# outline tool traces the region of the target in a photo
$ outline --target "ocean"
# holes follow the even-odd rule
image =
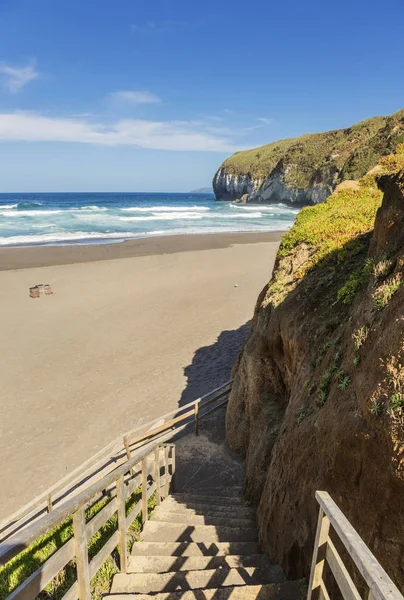
[[[284,231],[291,227],[298,210],[282,204],[266,205],[242,205],[230,202],[216,202],[212,194],[170,193],[42,193],[8,194],[2,193],[0,197],[0,246],[43,245],[56,245],[111,242],[117,242],[140,237],[187,234]]]

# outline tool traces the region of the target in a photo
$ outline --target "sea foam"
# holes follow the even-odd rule
[[[173,213],[165,213],[161,212],[150,216],[140,216],[120,217],[120,221],[133,221],[131,222],[140,221],[150,221],[159,220],[163,221],[180,220],[193,220],[202,219],[203,215],[195,213],[189,212]]]
[[[211,197],[183,194],[87,193],[45,194],[0,194],[0,246],[11,245],[97,243],[104,241],[117,241],[147,236],[217,233],[254,232],[287,230],[293,222],[297,209],[280,204],[272,205],[239,205],[228,202],[217,202]]]
[[[1,211],[0,209],[0,215],[7,217],[13,217],[11,218],[22,217],[33,217],[47,215],[53,215],[63,212],[60,210],[30,210],[26,211],[20,210],[14,211],[16,210],[7,210]]]
[[[210,207],[196,206],[183,207],[177,206],[164,205],[162,206],[138,207],[127,207],[121,208],[122,211],[129,212],[153,212],[187,212],[191,211],[200,212],[210,211]]]

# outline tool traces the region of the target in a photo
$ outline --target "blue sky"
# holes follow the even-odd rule
[[[208,184],[223,159],[237,150],[304,133],[343,127],[376,114],[389,114],[404,106],[404,7],[402,0],[325,2],[288,0],[283,2],[222,0],[195,2],[180,0],[156,0],[149,2],[134,0],[70,0],[64,3],[53,0],[0,0],[0,191],[185,191]]]

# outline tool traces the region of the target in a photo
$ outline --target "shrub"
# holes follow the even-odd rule
[[[305,410],[303,405],[302,405],[298,408],[297,413],[297,421],[299,425],[303,420],[305,416]]]
[[[374,303],[378,310],[382,310],[388,304],[392,297],[398,290],[403,284],[402,279],[400,274],[398,274],[377,288],[373,295],[373,299]]]
[[[354,345],[356,350],[359,350],[367,339],[369,332],[369,327],[365,325],[360,328],[355,332],[351,335],[354,340]]]
[[[374,264],[373,271],[374,276],[376,280],[385,278],[388,275],[392,268],[393,264],[391,260],[381,260],[378,262]]]
[[[327,399],[328,394],[326,390],[324,389],[320,389],[318,393],[317,402],[320,406],[323,406],[325,403]]]
[[[347,388],[351,380],[349,376],[347,375],[341,375],[339,379],[339,381],[338,386],[340,390],[345,391]]]
[[[328,389],[329,386],[331,381],[332,374],[330,370],[328,370],[324,372],[320,379],[320,383],[319,386],[320,390],[324,390]]]
[[[379,402],[375,400],[372,400],[371,405],[370,411],[373,416],[380,416],[382,412],[382,404]]]
[[[359,288],[364,280],[363,271],[364,270],[360,269],[355,271],[350,275],[345,283],[338,291],[337,296],[337,300],[342,302],[344,304],[351,304],[353,301]]]
[[[402,410],[404,407],[404,394],[400,392],[396,392],[390,396],[391,407],[394,413]]]

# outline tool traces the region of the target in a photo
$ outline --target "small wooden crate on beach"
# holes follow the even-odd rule
[[[36,284],[38,285],[29,288],[29,294],[31,298],[38,298],[42,295],[49,295],[53,294],[52,287],[48,284]]]

